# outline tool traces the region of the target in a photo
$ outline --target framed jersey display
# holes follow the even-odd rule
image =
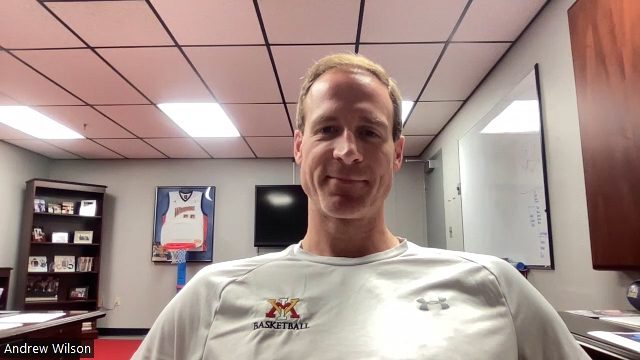
[[[187,248],[186,257],[186,262],[211,262],[213,258],[213,249],[215,190],[214,186],[164,186],[156,188],[156,197],[154,219],[154,228],[152,248],[152,262],[171,262],[175,253],[169,249]]]

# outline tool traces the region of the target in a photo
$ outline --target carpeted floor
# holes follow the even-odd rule
[[[96,339],[94,343],[94,356],[93,360],[129,360],[139,346],[142,340],[132,340],[110,339]]]

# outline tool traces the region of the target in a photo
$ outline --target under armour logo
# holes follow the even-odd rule
[[[434,300],[425,300],[424,298],[420,298],[416,300],[420,305],[419,304],[419,309],[425,311],[429,311],[429,305],[440,305],[440,309],[442,310],[446,310],[450,307],[447,302],[447,299],[444,297],[438,297],[437,300],[433,299]]]

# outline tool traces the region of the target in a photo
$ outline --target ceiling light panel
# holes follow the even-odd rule
[[[116,159],[123,157],[99,144],[89,139],[80,139],[78,140],[48,140],[47,142],[87,159]]]
[[[43,106],[33,108],[43,114],[68,127],[88,138],[132,138],[136,136],[104,116],[97,111],[88,106]]]
[[[149,98],[156,103],[169,102],[214,102],[213,98],[186,60],[176,47],[161,47],[159,48],[137,48],[99,49],[98,52],[124,76]]]
[[[82,38],[92,46],[126,46],[149,45],[173,45],[172,41],[154,14],[144,1],[74,1],[70,2],[47,2],[43,4],[48,7]]]
[[[474,0],[471,5],[455,34],[453,40],[456,41],[514,41],[522,31],[544,4],[546,0],[532,0],[524,1],[502,0]],[[489,26],[486,24],[497,24],[493,26]]]
[[[253,3],[249,1],[221,1],[199,0],[152,0],[151,2],[180,45],[210,45],[265,44]]]
[[[0,14],[2,14],[2,21],[0,21],[0,45],[8,49],[47,48],[76,47],[84,47],[83,43],[57,20],[48,13],[47,10],[36,1],[14,0],[2,0],[0,3]]]
[[[260,10],[270,44],[339,43],[355,43],[360,5],[360,0],[308,0],[304,1],[294,0],[259,0]]]
[[[15,51],[16,55],[74,94],[91,104],[140,104],[148,102],[142,96],[89,49],[73,49],[68,50]]]
[[[308,45],[304,46],[272,46],[272,50],[281,83],[285,97],[286,102],[297,102],[302,80],[308,68],[325,56],[337,53],[354,52],[354,47],[350,45]]]
[[[213,158],[255,158],[249,147],[242,138],[198,138],[194,140],[199,143]]]
[[[133,159],[138,158],[167,158],[164,155],[143,141],[138,139],[96,139],[96,142],[124,156],[124,157]]]
[[[2,69],[2,76],[0,76],[0,91],[21,103],[25,105],[72,105],[81,104],[81,102],[67,92],[7,53],[0,51],[0,69]]]
[[[185,159],[188,158],[211,158],[211,156],[207,153],[191,138],[165,138],[161,139],[144,139],[151,145],[171,158]]]
[[[247,137],[246,139],[249,144],[258,157],[265,158],[293,158],[293,137]]]
[[[429,144],[433,140],[434,136],[405,136],[405,143],[403,152],[404,156],[419,156]]]
[[[449,45],[434,74],[421,97],[420,101],[445,100],[465,100],[482,79],[509,47],[510,43],[454,43]]]
[[[362,25],[361,42],[429,42],[446,41],[459,18],[468,0],[405,0],[401,3],[385,0],[366,0]]]
[[[226,47],[189,47],[183,48],[214,94],[219,103],[257,103],[282,102],[273,70],[266,47],[260,46]]]
[[[112,106],[98,106],[96,108],[137,136],[146,138],[163,137],[184,137],[188,135],[181,129],[160,110],[155,105],[114,105]]]
[[[75,131],[59,123],[35,110],[25,106],[0,106],[0,122],[39,139],[80,139],[84,137]]]
[[[192,137],[235,137],[240,136],[237,130],[227,115],[219,104],[213,103],[165,103],[157,105],[164,113],[187,133]]]
[[[443,48],[444,44],[387,44],[383,45],[360,45],[359,53],[369,58],[383,66],[388,73],[397,83],[404,99],[415,100],[432,70],[435,63]]]
[[[416,104],[410,119],[406,124],[403,130],[403,134],[408,135],[436,135],[463,103],[462,101],[453,101],[451,102],[419,102]]]
[[[280,104],[225,104],[224,108],[240,132],[244,136],[293,136],[290,128],[284,106]]]
[[[42,140],[32,139],[28,140],[3,140],[12,144],[47,157],[51,159],[79,159],[79,157],[55,146],[49,144]]]

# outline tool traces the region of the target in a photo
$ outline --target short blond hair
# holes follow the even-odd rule
[[[370,73],[386,86],[393,106],[393,125],[392,132],[393,140],[397,141],[400,137],[402,129],[401,112],[401,96],[397,85],[395,82],[380,65],[359,54],[341,53],[327,56],[316,62],[308,71],[304,79],[300,93],[297,106],[296,123],[298,129],[304,133],[305,122],[304,113],[304,102],[311,87],[319,77],[330,70],[335,69],[360,70]]]

